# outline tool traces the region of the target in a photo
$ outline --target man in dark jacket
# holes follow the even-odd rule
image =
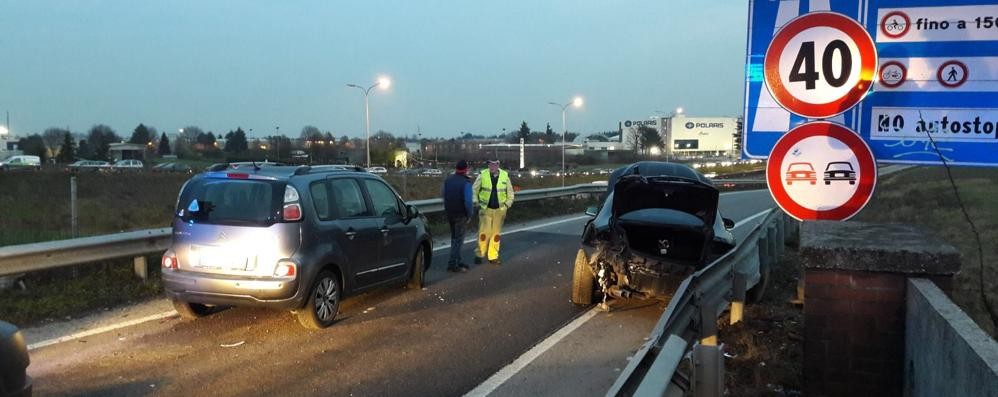
[[[445,180],[442,190],[444,206],[451,232],[451,240],[450,255],[447,270],[453,272],[465,272],[470,268],[461,261],[461,250],[465,234],[465,228],[473,212],[472,183],[468,176],[468,163],[464,160],[460,160],[456,166],[455,172]]]

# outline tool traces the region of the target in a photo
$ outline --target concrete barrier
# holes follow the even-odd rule
[[[903,391],[905,336],[905,302],[907,278],[927,278],[938,284],[947,285],[960,266],[960,258],[957,250],[926,231],[903,225],[820,221],[802,223],[799,253],[804,270],[804,394],[810,396],[901,396]],[[935,344],[938,340],[912,340],[912,343]],[[947,394],[938,396],[969,396],[974,394]]]
[[[932,282],[926,279],[909,279],[906,297],[904,395],[915,397],[956,396],[998,396],[998,344],[958,307]]]

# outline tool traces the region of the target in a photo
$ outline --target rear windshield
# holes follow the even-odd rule
[[[260,226],[268,226],[278,221],[283,201],[284,183],[275,181],[245,180],[199,178],[189,182],[181,194],[175,214],[186,222],[210,224]]]

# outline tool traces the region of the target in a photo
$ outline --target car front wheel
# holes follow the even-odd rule
[[[573,272],[572,291],[571,299],[574,304],[581,305],[589,305],[593,303],[593,298],[595,286],[595,280],[591,269],[590,269],[588,257],[583,249],[580,248],[577,253],[577,256],[575,260]]]
[[[424,285],[425,281],[426,261],[425,250],[421,245],[415,255],[412,261],[412,266],[410,272],[410,276],[406,286],[411,289],[421,289]]]
[[[339,279],[334,272],[326,271],[322,271],[317,275],[312,287],[307,301],[304,307],[294,312],[299,323],[304,327],[310,329],[320,329],[328,327],[332,325],[338,312],[341,295],[341,287]]]

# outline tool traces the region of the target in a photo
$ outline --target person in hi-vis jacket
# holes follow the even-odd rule
[[[501,228],[507,212],[514,200],[514,190],[507,171],[499,169],[499,160],[488,161],[488,168],[483,170],[472,186],[473,197],[479,209],[479,225],[478,244],[475,251],[475,263],[480,264],[485,256],[490,263],[497,265],[501,263],[499,255]]]

